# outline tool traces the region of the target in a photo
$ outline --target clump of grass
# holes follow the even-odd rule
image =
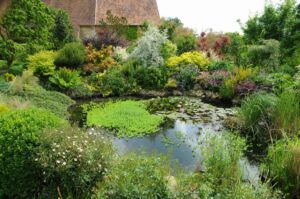
[[[241,127],[243,133],[250,137],[254,142],[259,143],[266,143],[272,140],[272,135],[269,134],[271,130],[273,122],[274,113],[274,109],[277,100],[276,96],[269,94],[258,93],[252,95],[242,102],[241,107],[239,111],[239,117],[242,121]]]
[[[269,177],[275,182],[277,187],[278,187],[286,194],[287,198],[297,198],[300,194],[300,141],[298,137],[293,139],[287,139],[289,140],[284,139],[279,141],[274,145],[270,146],[268,151],[268,155],[263,165],[264,171],[266,171]]]
[[[96,108],[88,112],[87,117],[87,125],[92,126],[94,125],[100,127],[110,129],[114,131],[118,137],[138,137],[151,134],[157,132],[161,123],[163,122],[163,117],[156,115],[152,115],[147,111],[145,106],[143,102],[133,101],[122,101],[114,103],[110,102],[105,105],[104,107]]]
[[[299,97],[295,92],[291,90],[287,90],[280,95],[279,99],[276,104],[275,111],[275,113],[274,128],[285,132],[289,134],[287,135],[292,135],[300,130],[300,104]]]

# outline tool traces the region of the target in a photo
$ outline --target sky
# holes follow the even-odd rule
[[[157,0],[158,5],[161,17],[177,17],[183,22],[185,26],[192,28],[199,33],[211,29],[218,32],[241,32],[240,26],[237,22],[238,18],[242,22],[246,22],[249,16],[253,16],[258,12],[262,12],[265,4],[265,0]],[[270,0],[276,4],[280,2],[280,0]],[[300,0],[296,1],[300,3]]]

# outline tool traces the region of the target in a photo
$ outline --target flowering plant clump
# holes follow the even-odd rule
[[[256,87],[256,85],[253,81],[249,80],[245,80],[247,81],[240,82],[240,83],[236,85],[235,89],[235,93],[241,96],[244,96],[251,93],[251,92],[255,91]]]
[[[43,168],[43,182],[46,186],[44,191],[48,194],[57,194],[57,193],[50,193],[57,190],[59,186],[60,192],[64,198],[71,195],[71,198],[86,198],[91,193],[91,189],[95,186],[96,182],[101,181],[101,180],[109,165],[113,152],[111,142],[99,133],[96,133],[93,129],[86,133],[78,129],[67,127],[67,128],[45,132],[41,138],[42,143],[39,148],[38,157],[34,160]]]
[[[204,88],[210,90],[218,91],[218,90],[223,83],[224,83],[225,79],[229,77],[229,72],[224,70],[215,70],[217,71],[207,72],[202,72],[197,78],[197,82]]]

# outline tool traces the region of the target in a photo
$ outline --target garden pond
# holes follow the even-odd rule
[[[221,135],[222,133],[226,133],[225,121],[229,117],[233,117],[236,113],[235,108],[229,108],[217,107],[203,102],[199,99],[195,98],[181,98],[181,103],[177,105],[175,110],[161,111],[156,111],[155,114],[164,116],[165,121],[159,132],[141,137],[122,137],[112,136],[113,144],[119,155],[124,155],[133,152],[139,154],[159,154],[166,155],[170,158],[174,165],[178,165],[188,172],[201,171],[205,172],[205,168],[202,168],[201,163],[204,157],[201,154],[201,146],[210,135]],[[255,183],[259,178],[259,168],[254,164],[250,163],[247,158],[245,158],[239,162],[244,170],[244,179]],[[86,114],[83,114],[81,108],[83,104],[91,103],[91,101],[86,101],[84,102],[80,102],[70,110],[71,114],[71,121],[75,122],[76,121],[82,124],[86,117]],[[102,99],[92,100],[92,103],[97,104],[117,100],[112,98],[113,99]],[[99,132],[104,130],[96,127],[94,128],[89,128],[88,131]]]

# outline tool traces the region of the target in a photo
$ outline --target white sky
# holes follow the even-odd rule
[[[242,23],[243,22],[247,21],[248,17],[253,15],[257,12],[262,12],[265,4],[265,0],[157,0],[158,5],[161,17],[177,17],[183,22],[185,26],[195,29],[199,34],[199,32],[207,30],[211,28],[215,31],[230,32],[241,31],[239,25],[236,20],[240,19]],[[281,2],[280,0],[272,0],[274,4]],[[300,0],[296,1],[300,3]]]

